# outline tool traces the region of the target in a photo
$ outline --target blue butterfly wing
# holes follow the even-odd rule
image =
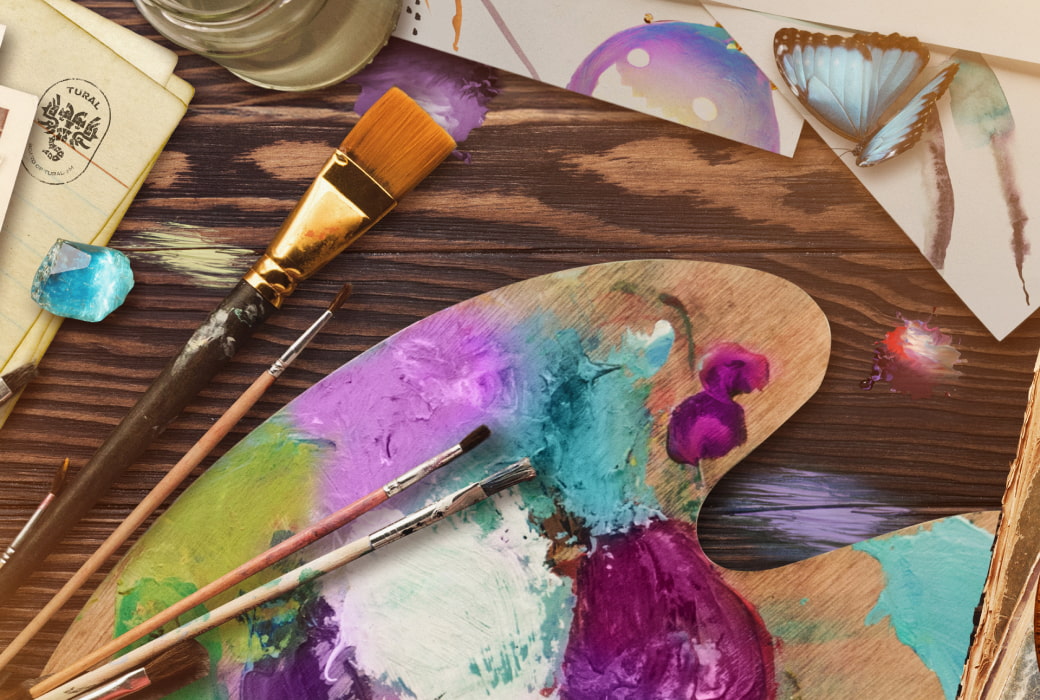
[[[945,92],[954,78],[959,66],[955,61],[946,65],[893,116],[866,139],[863,144],[856,147],[853,152],[857,158],[857,165],[868,166],[877,164],[909,149],[918,142],[931,121],[934,112],[933,108],[936,102]]]
[[[862,34],[846,37],[787,28],[778,30],[774,38],[775,57],[782,76],[792,91],[809,112],[841,135],[859,144],[877,130],[878,123],[885,113],[902,95],[927,64],[929,54],[926,48],[915,39],[898,35]]]

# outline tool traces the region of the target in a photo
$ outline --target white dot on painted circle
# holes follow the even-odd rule
[[[626,59],[631,66],[639,68],[646,67],[650,62],[650,57],[647,51],[641,48],[637,48],[632,50],[627,54]]]
[[[697,117],[704,121],[709,122],[715,120],[718,116],[718,109],[714,102],[708,98],[704,97],[698,97],[693,100],[693,110]]]

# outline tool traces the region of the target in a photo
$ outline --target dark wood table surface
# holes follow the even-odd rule
[[[780,275],[807,290],[830,319],[834,339],[828,372],[818,395],[724,479],[706,505],[699,526],[707,550],[719,563],[739,568],[769,567],[805,556],[805,548],[777,533],[744,528],[749,509],[787,510],[796,519],[806,503],[768,503],[753,487],[779,470],[796,470],[819,480],[817,511],[851,509],[871,516],[872,535],[945,515],[999,508],[1009,463],[1014,456],[1040,336],[1040,319],[1030,319],[1003,342],[996,342],[877,203],[807,126],[791,160],[509,74],[499,73],[500,95],[493,100],[486,122],[463,145],[472,161],[449,161],[430,176],[382,223],[301,288],[78,526],[18,593],[0,604],[0,646],[9,641],[163,474],[243,390],[322,309],[346,280],[354,282],[355,293],[339,316],[206,461],[206,465],[264,419],[323,376],[407,325],[464,299],[530,277],[586,264],[640,258],[678,258],[744,265]],[[178,73],[197,88],[195,99],[109,245],[129,253],[138,282],[124,305],[101,324],[66,320],[14,414],[0,432],[0,542],[9,542],[45,494],[62,458],[81,466],[164,365],[262,250],[326,157],[357,118],[351,109],[359,89],[348,83],[310,93],[278,93],[250,86],[208,61],[182,51]],[[962,357],[959,375],[929,398],[913,398],[881,384],[866,392],[859,385],[870,374],[875,344],[903,318],[928,319],[951,336]],[[88,595],[84,591],[38,636],[11,668],[21,674],[37,673]],[[162,42],[127,0],[86,0],[85,5]],[[207,280],[179,273],[170,256],[195,259],[210,267]],[[840,493],[854,475],[857,489]]]

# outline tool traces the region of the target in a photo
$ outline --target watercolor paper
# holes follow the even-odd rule
[[[68,643],[87,644],[91,633],[126,630],[156,609],[440,450],[482,422],[492,436],[471,454],[307,551],[306,559],[371,531],[439,495],[522,456],[530,457],[540,477],[205,634],[216,671],[180,699],[288,697],[303,699],[511,698],[671,698],[880,697],[949,698],[968,648],[974,609],[986,571],[995,517],[952,517],[766,572],[735,572],[716,567],[700,549],[695,520],[705,497],[726,471],[777,428],[819,385],[830,352],[826,317],[802,291],[765,273],[712,263],[637,261],[570,270],[506,287],[433,315],[374,347],[309,389],[230,450],[175,502],[116,568],[83,613]],[[264,578],[306,560],[298,556]]]
[[[856,29],[867,32],[898,33],[917,37],[925,43],[948,47],[954,47],[1021,61],[1040,63],[1040,47],[1035,40],[1034,28],[1040,24],[1040,6],[1030,3],[1001,2],[983,3],[972,0],[947,0],[939,5],[932,0],[874,0],[868,3],[848,2],[834,2],[830,0],[727,0],[726,5],[823,24]]]
[[[394,36],[548,83],[774,152],[792,156],[802,125],[802,119],[772,88],[763,75],[699,4],[672,0],[602,0],[578,2],[535,0],[520,3],[497,0],[405,0]]]
[[[37,96],[6,87],[0,86],[0,226],[3,223],[14,187],[21,168],[20,164],[36,111]],[[4,28],[0,27],[0,38]]]
[[[947,94],[938,104],[939,120],[913,149],[873,168],[856,167],[851,144],[806,113],[805,117],[917,246],[960,298],[998,340],[1003,339],[1040,305],[1040,265],[1031,249],[1040,237],[1035,231],[1036,212],[1040,210],[1040,164],[1032,156],[1040,147],[1040,66],[932,46],[930,76],[941,63],[952,58],[962,64]],[[708,2],[704,5],[733,36],[744,50],[796,105],[779,75],[773,52],[773,36],[778,29],[789,26],[834,34],[841,31],[790,19],[757,13]],[[923,307],[933,306],[929,300],[921,300]]]

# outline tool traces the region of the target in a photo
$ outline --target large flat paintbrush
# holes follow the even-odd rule
[[[202,615],[100,667],[84,674],[58,688],[42,694],[36,686],[29,689],[29,697],[50,700],[73,698],[94,687],[130,671],[185,640],[194,638],[260,605],[280,598],[301,586],[406,536],[417,532],[497,493],[537,476],[526,458],[481,481],[474,483],[369,535],[344,545],[297,568]]]
[[[398,199],[423,179],[455,148],[455,142],[426,112],[400,90],[392,89],[364,114],[337,149],[301,199],[266,252],[196,332],[67,487],[66,492],[49,507],[10,561],[0,571],[0,600],[12,593],[120,476],[210,380],[254,330],[290,295],[300,281],[307,278],[331,260],[394,207]]]

